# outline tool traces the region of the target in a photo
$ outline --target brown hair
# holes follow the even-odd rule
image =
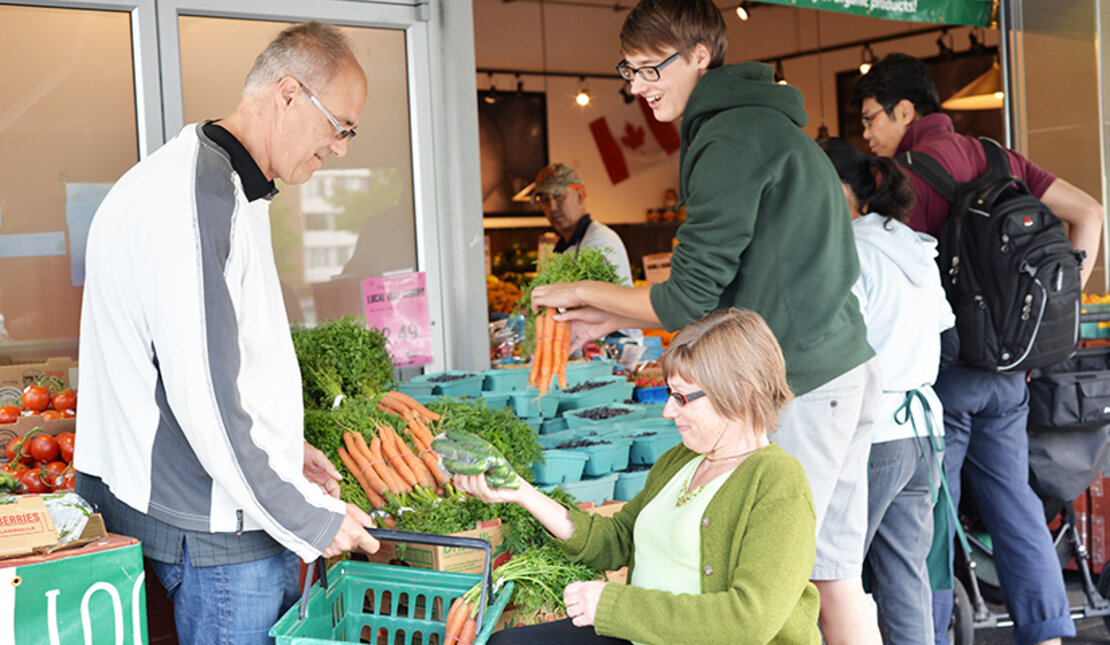
[[[687,60],[698,43],[705,44],[711,54],[709,68],[714,68],[723,64],[728,45],[727,26],[719,9],[711,0],[641,0],[625,19],[620,34],[621,49],[623,54],[646,53],[660,54],[663,47],[673,48]]]
[[[780,347],[770,329],[761,317],[753,311],[731,308],[713,313],[684,327],[673,340],[662,358],[662,368],[665,379],[676,375],[701,387],[718,413],[733,420],[746,419],[756,429],[771,432],[777,427],[780,410],[794,397],[786,381],[785,363]]]
[[[244,92],[257,92],[287,76],[291,76],[306,85],[313,92],[321,94],[345,64],[358,64],[346,37],[337,27],[314,21],[310,21],[291,26],[283,30],[257,57],[246,79],[244,86]]]

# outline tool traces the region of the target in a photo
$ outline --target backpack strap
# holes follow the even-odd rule
[[[954,202],[957,184],[950,174],[936,161],[925,153],[910,150],[899,154],[895,159],[901,166],[912,171],[939,193],[947,202]]]
[[[989,137],[983,136],[978,139],[984,150],[988,166],[987,174],[999,178],[1012,176],[1008,156],[1004,148],[996,141]]]

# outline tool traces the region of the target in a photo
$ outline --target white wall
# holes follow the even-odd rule
[[[477,68],[540,70],[612,74],[619,58],[618,33],[628,10],[616,11],[611,7],[544,5],[531,1],[473,0]],[[622,105],[620,79],[587,79],[593,100],[585,109],[572,102],[579,80],[567,77],[522,76],[525,90],[547,92],[549,159],[575,165],[589,189],[589,208],[596,219],[606,222],[642,222],[647,209],[661,206],[664,189],[677,188],[678,154],[615,186],[611,186],[588,128],[588,122]],[[724,15],[731,31],[727,63],[775,57],[800,51],[934,26],[924,23],[904,23],[774,5],[756,5],[748,22],[741,22],[731,10]],[[814,137],[823,119],[832,135],[837,134],[835,73],[859,66],[861,48],[852,48],[816,56],[788,60],[783,63],[786,79],[802,90],[811,121],[806,131]],[[896,50],[923,57],[938,54],[937,32],[871,45],[878,58]],[[485,227],[546,225],[541,218],[485,218]],[[956,52],[969,49],[969,28],[952,28],[950,41]],[[515,89],[517,80],[509,75],[495,75],[494,82],[498,90]],[[981,40],[988,46],[999,43],[997,31],[980,30]],[[479,89],[489,88],[489,77],[482,73],[475,78]]]

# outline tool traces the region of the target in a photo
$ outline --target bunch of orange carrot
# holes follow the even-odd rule
[[[549,308],[536,315],[535,324],[535,347],[528,384],[538,388],[542,398],[549,390],[552,378],[557,377],[560,388],[566,389],[566,368],[569,356],[570,338],[570,322],[554,320],[555,312]]]
[[[445,636],[444,645],[471,645],[476,635],[477,629],[477,623],[475,603],[466,601],[463,597],[458,597],[452,604],[447,616],[445,626]]]
[[[439,457],[430,447],[434,436],[425,423],[438,419],[438,415],[413,400],[412,405],[404,406],[398,392],[392,392],[383,399],[382,408],[400,415],[408,422],[404,431],[413,443],[413,448],[389,425],[378,423],[368,443],[363,432],[351,431],[343,433],[344,446],[338,449],[340,459],[359,483],[373,507],[381,510],[386,504],[385,495],[411,492],[417,486],[441,493],[448,479],[439,466]]]

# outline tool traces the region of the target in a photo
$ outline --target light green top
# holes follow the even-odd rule
[[[630,576],[630,584],[644,588],[680,593],[697,594],[701,592],[700,551],[700,522],[710,501],[727,478],[723,475],[715,478],[694,495],[686,494],[687,502],[680,506],[678,502],[680,494],[689,487],[689,483],[704,457],[692,460],[683,466],[652,501],[645,505],[638,518],[633,531],[636,561],[641,563]]]

